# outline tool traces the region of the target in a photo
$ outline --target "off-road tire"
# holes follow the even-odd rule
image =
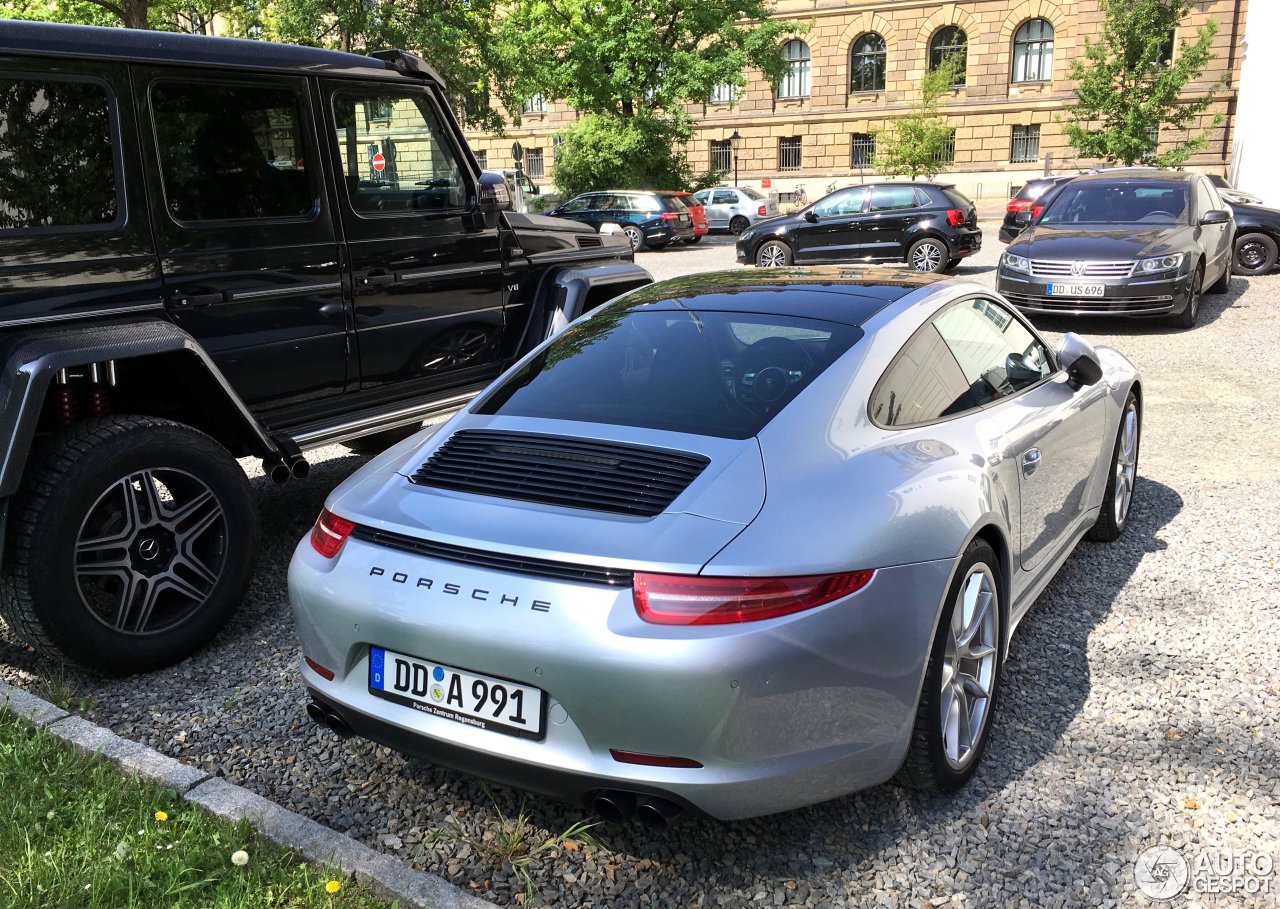
[[[142,672],[177,662],[209,642],[225,624],[243,598],[258,550],[256,512],[247,479],[233,457],[215,440],[188,426],[156,417],[118,415],[78,422],[39,445],[27,466],[22,489],[11,504],[6,567],[0,587],[0,610],[12,630],[30,644],[86,669],[114,676]],[[198,563],[213,576],[199,598],[159,610],[161,593],[145,595],[161,618],[137,633],[111,627],[90,610],[77,574],[76,551],[90,522],[111,511],[109,495],[128,495],[129,481],[144,470],[169,479],[167,491],[184,478],[197,499],[214,504],[207,512],[221,510],[202,531],[186,525],[192,540],[217,567],[214,571],[205,560]],[[177,560],[165,562],[164,545],[184,545],[170,541],[162,545],[157,563],[176,571]],[[138,559],[132,542],[118,546],[127,561]],[[205,518],[194,507],[189,518],[198,525]],[[138,527],[148,526],[145,516],[137,518]],[[141,547],[144,534],[131,537]],[[170,502],[183,503],[171,492]],[[205,499],[200,487],[212,495]]]

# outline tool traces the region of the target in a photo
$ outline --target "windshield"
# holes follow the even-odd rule
[[[851,347],[862,334],[858,327],[784,315],[678,310],[629,310],[620,307],[604,311],[562,333],[543,351],[512,374],[475,407],[475,413],[603,423],[740,439],[753,437],[831,363]]]
[[[1100,224],[1133,223],[1157,225],[1187,224],[1187,189],[1184,184],[1164,183],[1119,183],[1090,182],[1079,184],[1068,184],[1051,202],[1037,224]]]
[[[739,188],[739,192],[756,201],[762,201],[767,198],[751,188]]]

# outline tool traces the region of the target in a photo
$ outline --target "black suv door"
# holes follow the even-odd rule
[[[428,88],[371,82],[331,80],[323,83],[329,154],[338,177],[338,194],[353,291],[362,389],[381,389],[389,396],[408,395],[444,387],[477,385],[497,375],[504,327],[501,227],[489,228],[471,215],[476,201],[475,175]]]
[[[337,245],[322,178],[306,78],[271,75],[210,73],[200,70],[135,66],[134,85],[139,109],[148,112],[141,143],[148,176],[155,237],[161,261],[167,306],[174,321],[201,341],[247,404],[265,412],[267,423],[340,394],[346,384],[349,314],[343,299]]]

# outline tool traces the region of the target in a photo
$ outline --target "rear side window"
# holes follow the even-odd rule
[[[871,211],[888,211],[906,209],[916,207],[916,197],[915,188],[910,186],[878,186],[872,188],[870,208]]]
[[[633,310],[614,307],[564,331],[550,346],[508,378],[477,406],[476,413],[604,423],[741,439],[752,437],[861,336],[861,330],[852,326],[784,315],[714,312]]]
[[[730,191],[716,191],[714,198],[714,204],[723,205],[733,205],[738,204],[739,199],[737,193]]]
[[[0,229],[60,228],[101,226],[116,222],[120,207],[112,143],[111,100],[105,87],[95,82],[0,77]]]
[[[309,215],[316,206],[316,197],[306,169],[299,98],[293,91],[273,86],[228,85],[163,81],[152,87],[151,102],[167,208],[172,217],[179,222],[298,218]]]

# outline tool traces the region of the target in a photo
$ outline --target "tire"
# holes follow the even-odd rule
[[[739,215],[733,217],[729,223],[729,230],[734,235],[739,235],[747,229],[750,225],[749,219],[743,216]]]
[[[1224,269],[1222,274],[1207,290],[1208,293],[1218,295],[1227,293],[1229,289],[1232,275],[1232,267],[1228,264]]]
[[[1104,493],[1102,509],[1094,525],[1087,533],[1088,539],[1097,542],[1111,542],[1120,537],[1125,529],[1132,504],[1141,437],[1141,410],[1135,395],[1131,392],[1126,400],[1111,458],[1108,481]]]
[[[58,650],[68,661],[101,673],[115,675],[143,672],[179,661],[210,641],[235,611],[249,582],[258,548],[256,515],[246,476],[224,447],[193,428],[163,419],[141,416],[113,416],[80,422],[58,434],[33,457],[11,515],[9,566],[0,600],[6,619],[15,632],[37,647]]]
[[[683,239],[683,243],[687,245],[694,245],[700,242],[703,235],[699,235],[691,238],[687,238]]]
[[[757,250],[754,263],[759,267],[767,268],[776,267],[783,267],[791,265],[793,261],[792,252],[787,244],[779,240],[767,240]]]
[[[942,270],[949,273],[954,271],[960,264],[963,260],[959,258],[951,258],[947,263]]]
[[[1171,324],[1175,327],[1183,329],[1189,329],[1195,326],[1198,319],[1201,297],[1203,292],[1204,272],[1203,264],[1199,264],[1192,278],[1188,292],[1189,296],[1188,303],[1182,312],[1170,317]]]
[[[348,440],[342,444],[356,454],[367,456],[377,455],[399,442],[408,438],[422,428],[421,423],[415,423],[407,426],[399,427]]]
[[[948,593],[930,653],[908,753],[896,779],[911,788],[943,792],[953,791],[964,785],[974,774],[987,744],[999,696],[1001,670],[1003,663],[1001,593],[999,562],[992,548],[983,540],[974,540],[965,551]],[[975,633],[960,651],[957,647],[957,632],[973,628]],[[954,680],[971,676],[975,687],[956,687]],[[957,661],[956,653],[965,651],[983,655]],[[966,618],[966,601],[979,608],[985,601],[985,613],[974,607]],[[958,720],[963,716],[970,731],[967,739]],[[986,691],[986,697],[975,697],[977,688]],[[971,724],[977,723],[976,735]]]
[[[928,273],[941,271],[949,261],[949,253],[944,242],[936,239],[926,237],[913,243],[907,252],[907,261],[913,270]]]
[[[1235,274],[1249,276],[1266,274],[1276,267],[1278,255],[1277,242],[1269,236],[1261,233],[1248,233],[1235,239],[1233,254],[1232,269]]]
[[[633,252],[638,252],[645,248],[645,238],[643,233],[638,227],[628,224],[621,227],[622,231],[627,237],[632,246]]]

